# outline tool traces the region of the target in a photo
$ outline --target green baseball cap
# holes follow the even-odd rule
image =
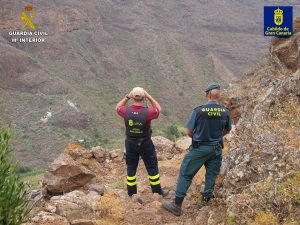
[[[219,89],[220,91],[220,85],[217,83],[212,83],[210,84],[206,87],[205,92],[208,92],[214,89]]]

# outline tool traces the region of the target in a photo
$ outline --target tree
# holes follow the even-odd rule
[[[16,171],[16,166],[12,162],[12,154],[9,142],[11,138],[10,128],[5,128],[7,129],[0,130],[0,225],[19,225],[25,221],[28,214],[28,192],[26,183],[22,182],[20,177]]]

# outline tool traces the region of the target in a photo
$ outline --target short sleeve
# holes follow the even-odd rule
[[[125,106],[121,106],[117,108],[117,111],[118,115],[124,118],[126,117],[126,111],[127,107]]]
[[[197,112],[194,110],[192,113],[191,117],[188,122],[186,126],[186,128],[190,130],[190,131],[194,131],[195,127],[196,119]]]
[[[148,122],[150,120],[156,119],[158,118],[160,113],[158,109],[156,108],[148,108],[147,118]]]

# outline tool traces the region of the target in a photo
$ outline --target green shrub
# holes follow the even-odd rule
[[[17,174],[21,174],[28,173],[33,171],[32,167],[28,165],[19,165],[17,168]]]
[[[180,133],[178,127],[175,125],[171,125],[167,127],[166,127],[165,131],[164,129],[165,136],[169,139],[173,141],[176,141],[177,138],[180,137]]]
[[[9,128],[0,131],[0,224],[7,225],[18,225],[25,222],[28,211],[28,200],[27,198],[28,194],[27,187],[25,183],[21,181],[21,178],[17,175],[16,166],[12,162],[12,157],[11,150],[9,145],[9,141],[11,137],[10,130]]]

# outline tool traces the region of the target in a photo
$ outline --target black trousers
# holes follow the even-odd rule
[[[140,156],[144,163],[149,176],[149,179],[152,191],[154,193],[162,194],[162,191],[160,183],[158,165],[157,154],[156,156],[155,148],[151,139],[151,138],[142,141],[140,140],[131,139],[127,138],[125,141],[126,153],[127,175],[127,185],[128,195],[130,196],[137,193],[137,180],[136,173]]]

